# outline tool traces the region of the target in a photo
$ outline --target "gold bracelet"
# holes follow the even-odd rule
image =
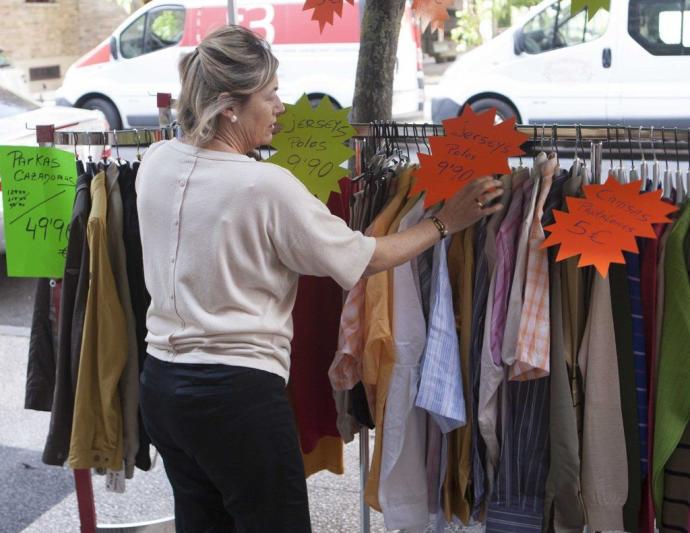
[[[435,216],[431,216],[430,219],[434,224],[439,232],[442,240],[443,239],[449,234],[445,225],[439,218]]]

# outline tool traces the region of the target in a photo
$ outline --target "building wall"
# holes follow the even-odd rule
[[[1,0],[0,5],[0,18],[3,22],[3,29],[0,33],[0,47],[27,82],[29,91],[33,93],[54,90],[59,86],[66,70],[76,59],[91,49],[109,35],[129,14],[113,0],[55,0],[51,2],[26,2],[26,0]],[[29,69],[33,67],[43,67],[59,65],[60,78],[37,81],[29,81]]]

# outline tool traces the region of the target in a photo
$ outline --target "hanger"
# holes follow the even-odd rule
[[[552,124],[551,146],[552,149],[555,153],[557,158],[561,158],[558,156],[560,156],[558,148],[558,133],[557,131],[558,127],[556,124]]]
[[[119,141],[117,135],[117,130],[113,130],[114,140],[116,152],[116,162],[119,168],[120,167],[127,163],[125,162],[127,161],[122,160],[120,156],[119,149]]]
[[[684,190],[684,185],[682,179],[682,173],[680,167],[680,160],[678,144],[678,134],[677,127],[675,127],[674,130],[675,156],[676,154],[676,169],[674,178],[674,182],[676,187],[676,202],[678,206],[683,203],[685,199],[686,194]]]
[[[135,128],[133,128],[134,133],[135,133],[137,145],[136,150],[136,158],[140,163],[142,159],[142,157],[140,149],[140,139],[138,130]]]
[[[614,159],[614,152],[612,139],[610,133],[610,127],[608,124],[606,128],[606,132],[607,137],[606,141],[609,153],[610,165],[606,180],[609,176],[613,176],[616,180],[620,182],[617,170],[615,166]]]
[[[544,152],[545,151],[544,147],[545,133],[545,123],[542,124],[540,143],[540,152]]]
[[[654,128],[652,125],[650,133],[650,141],[652,149],[653,156],[652,173],[652,190],[657,190],[661,186],[660,179],[660,168],[658,160],[656,154],[656,150],[654,140]]]
[[[641,190],[645,191],[649,177],[649,167],[647,162],[645,159],[644,148],[643,150],[641,135],[642,137],[642,126],[640,126],[638,133],[638,142],[641,159],[640,170]]]
[[[627,172],[623,164],[622,151],[619,134],[619,125],[617,125],[615,129],[616,137],[616,145],[618,153],[619,163],[619,167],[616,169],[615,174],[616,177],[620,183],[628,183],[628,179]]]
[[[634,182],[640,180],[639,175],[635,167],[633,151],[631,134],[631,130],[630,126],[626,126],[626,130],[631,167],[629,175],[630,182]]]
[[[664,156],[665,162],[665,166],[663,184],[663,198],[670,199],[672,198],[672,191],[673,187],[672,178],[672,174],[669,168],[669,164],[667,150],[667,146],[665,136],[665,129],[666,128],[662,127],[662,145]]]

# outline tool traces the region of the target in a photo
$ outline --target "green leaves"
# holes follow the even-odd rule
[[[274,136],[272,144],[277,149],[277,153],[271,156],[268,161],[283,167],[290,171],[305,184],[306,188],[326,204],[331,192],[340,192],[338,181],[349,172],[340,165],[355,153],[343,143],[354,135],[355,131],[349,123],[348,118],[349,108],[336,110],[328,97],[324,97],[316,108],[312,108],[309,99],[305,93],[294,105],[286,104],[286,112],[279,117],[280,132]]]

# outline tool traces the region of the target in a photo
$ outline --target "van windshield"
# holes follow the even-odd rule
[[[538,14],[525,24],[522,31],[523,35],[524,51],[530,54],[537,54],[552,50],[571,46],[594,40],[602,36],[607,30],[609,14],[607,10],[600,10],[588,21],[586,9],[582,10],[575,14],[571,14],[571,0],[560,0],[555,2]]]

